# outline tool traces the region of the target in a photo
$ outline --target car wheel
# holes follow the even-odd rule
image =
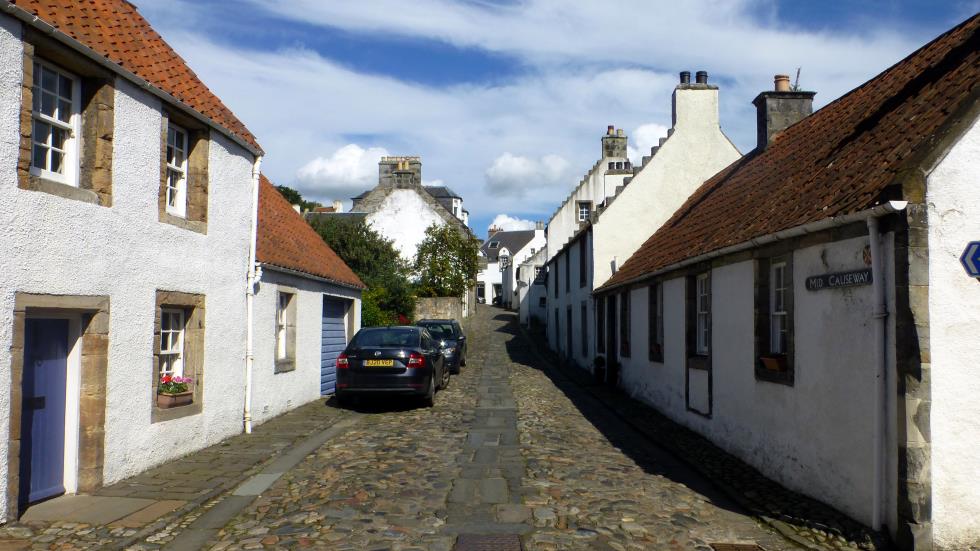
[[[466,359],[465,355],[462,355],[459,364],[459,366],[465,366],[466,364]]]
[[[429,388],[427,393],[423,399],[423,406],[429,408],[433,407],[434,403],[436,390],[435,385],[435,381],[434,377],[430,377],[430,381]]]
[[[450,382],[451,376],[451,371],[444,367],[443,372],[443,376],[439,389],[443,390],[447,388]]]

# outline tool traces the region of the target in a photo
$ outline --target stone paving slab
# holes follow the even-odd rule
[[[112,497],[81,495],[66,495],[37,504],[27,509],[21,519],[23,522],[66,521],[94,525],[105,525],[142,510],[156,503],[154,500],[137,498]]]

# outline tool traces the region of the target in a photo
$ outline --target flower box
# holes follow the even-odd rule
[[[785,356],[763,356],[759,358],[762,365],[767,371],[778,372],[787,372],[787,362]]]
[[[167,409],[179,407],[191,404],[193,401],[193,391],[188,390],[188,391],[177,393],[161,393],[157,395],[157,406],[163,409]]]

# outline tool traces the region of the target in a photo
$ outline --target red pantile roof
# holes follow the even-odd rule
[[[634,281],[688,259],[811,222],[861,211],[887,200],[901,199],[901,186],[893,186],[902,172],[915,165],[915,156],[931,150],[943,139],[945,131],[976,105],[980,80],[980,14],[962,23],[862,85],[777,135],[767,148],[740,159],[705,182],[659,230],[645,242],[600,290]]]
[[[255,138],[245,126],[197,76],[180,57],[149,24],[132,4],[125,0],[11,0],[11,3],[32,14],[120,66],[174,97],[210,119],[257,150],[262,151]]]
[[[258,262],[308,274],[349,286],[366,288],[360,279],[292,207],[267,178],[263,175],[260,180],[256,257]]]

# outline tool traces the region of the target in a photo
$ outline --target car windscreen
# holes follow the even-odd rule
[[[351,344],[352,348],[369,348],[373,347],[388,348],[397,348],[401,347],[416,348],[419,346],[420,331],[412,329],[393,329],[378,329],[363,331],[363,330],[356,335]]]
[[[426,328],[432,335],[435,339],[442,340],[452,340],[456,339],[456,336],[454,328],[452,324],[447,322],[448,323],[428,323],[418,324],[422,327]]]

